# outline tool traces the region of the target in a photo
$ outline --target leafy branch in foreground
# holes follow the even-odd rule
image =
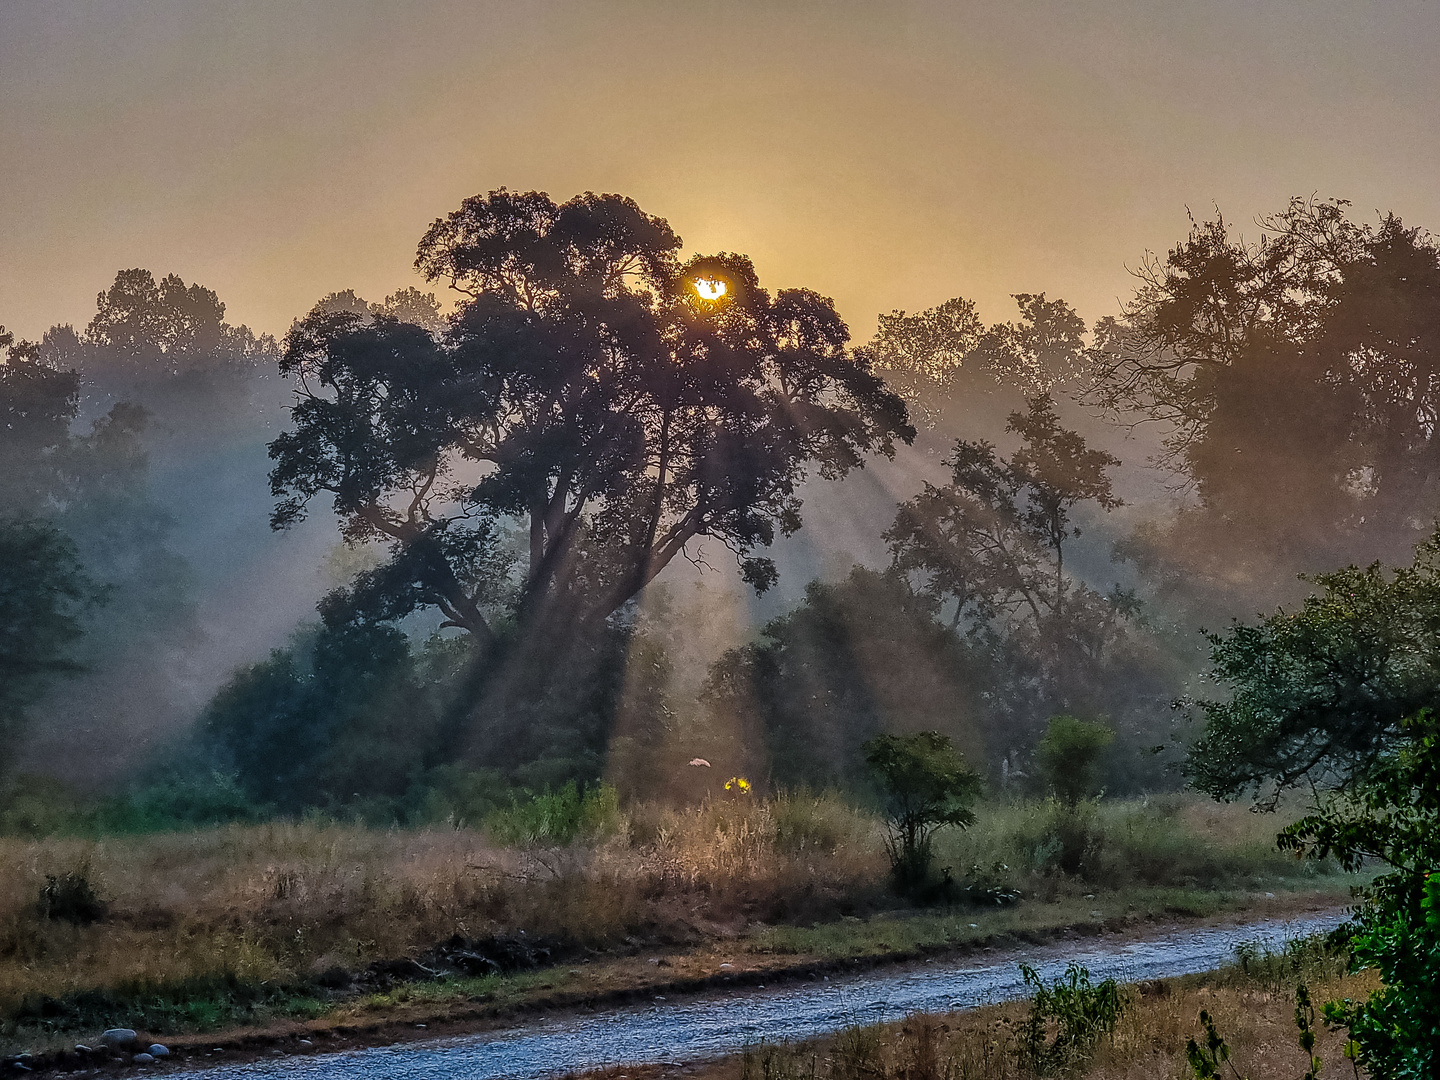
[[[1350,929],[1353,960],[1357,967],[1378,969],[1384,984],[1366,1002],[1329,1002],[1325,1008],[1326,1022],[1350,1028],[1355,1058],[1378,1080],[1401,1080],[1433,1076],[1440,1065],[1440,877],[1433,869],[1440,865],[1440,717],[1428,707],[1400,723],[1401,744],[1375,761],[1362,781],[1280,833],[1279,846],[1321,858],[1333,854],[1346,869],[1357,870],[1366,859],[1380,860],[1391,869],[1373,881]]]
[[[1213,1018],[1207,1010],[1201,1010],[1199,1016],[1205,1035],[1204,1046],[1192,1037],[1186,1044],[1186,1058],[1195,1080],[1215,1080],[1224,1075],[1224,1067],[1228,1065],[1229,1073],[1238,1080],[1247,1080],[1230,1060],[1230,1047],[1219,1033]],[[1315,1029],[1316,1012],[1307,987],[1301,983],[1296,990],[1295,1022],[1298,1032],[1298,1043],[1308,1060],[1308,1067],[1301,1080],[1318,1080],[1323,1062],[1314,1052],[1317,1037]]]

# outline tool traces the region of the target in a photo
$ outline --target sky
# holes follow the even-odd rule
[[[767,286],[808,286],[834,298],[858,339],[871,336],[877,314],[968,296],[989,320],[1013,317],[1009,293],[1042,291],[1068,299],[1089,319],[1113,312],[1132,287],[1127,268],[1184,237],[1187,208],[1202,217],[1218,208],[1253,235],[1255,216],[1281,209],[1292,195],[1350,198],[1361,218],[1386,210],[1440,231],[1440,4],[1419,0],[1371,4],[1325,0],[866,2],[859,0],[433,0],[0,0],[0,323],[32,339],[58,321],[83,325],[117,269],[138,266],[209,285],[228,303],[229,319],[279,334],[324,293],[350,287],[371,300],[414,283],[414,245],[432,219],[493,188],[620,192],[669,220],[691,250],[749,253]]]

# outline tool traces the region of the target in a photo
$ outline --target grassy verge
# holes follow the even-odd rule
[[[1046,805],[988,807],[976,828],[945,840],[939,854],[961,880],[985,885],[951,908],[925,911],[898,909],[886,891],[885,861],[876,822],[829,797],[791,797],[759,802],[718,803],[691,810],[636,807],[568,846],[498,844],[484,832],[451,829],[380,830],[330,823],[279,823],[105,839],[0,840],[0,1036],[7,1052],[58,1045],[118,1024],[169,1037],[289,1022],[336,1026],[387,1017],[462,1022],[526,1003],[571,1004],[658,986],[690,986],[714,977],[752,977],[850,958],[884,960],[1014,938],[1173,917],[1200,917],[1254,906],[1259,916],[1298,892],[1315,903],[1343,901],[1350,881],[1294,863],[1268,847],[1279,821],[1181,797],[1097,808],[1092,870],[1081,876],[1060,875],[1047,861]],[[557,944],[554,964],[503,974],[375,984],[350,978],[385,960],[416,955],[457,933],[476,940],[521,933]],[[75,924],[38,903],[48,880],[84,879],[104,905]],[[997,884],[1025,898],[1006,907],[987,902]]]
[[[1342,959],[1305,949],[1301,955],[1265,956],[1209,974],[1148,982],[1121,992],[1125,1005],[1112,1035],[1102,1039],[1090,1055],[1077,1058],[1054,1075],[1097,1080],[1188,1080],[1192,1075],[1184,1056],[1187,1040],[1203,1037],[1198,1014],[1206,1009],[1227,1041],[1237,1073],[1255,1080],[1296,1080],[1309,1067],[1309,1058],[1300,1051],[1294,1022],[1296,985],[1306,983],[1314,1002],[1367,995],[1376,985],[1373,973],[1348,974]],[[684,1075],[703,1080],[949,1080],[1034,1080],[1018,1046],[1028,1004],[1018,1002],[955,1013],[915,1015],[900,1023],[850,1029],[827,1038],[795,1044],[755,1046],[734,1057],[683,1070]],[[1348,1072],[1341,1033],[1320,1030],[1316,1052],[1332,1071]],[[682,1073],[676,1068],[653,1066],[591,1073],[591,1080],[624,1074],[631,1080],[654,1080]]]

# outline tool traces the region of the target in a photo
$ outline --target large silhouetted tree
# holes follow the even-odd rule
[[[693,541],[709,537],[733,550],[748,581],[762,590],[774,580],[774,566],[756,551],[800,526],[798,485],[808,471],[835,478],[912,435],[903,404],[847,347],[848,333],[829,300],[807,290],[764,291],[748,259],[730,254],[679,262],[680,242],[667,223],[620,196],[587,194],[558,205],[546,194],[501,191],[475,197],[432,225],[419,245],[417,265],[429,280],[445,280],[465,298],[443,336],[388,316],[319,310],[298,324],[288,338],[283,370],[297,381],[294,428],[271,444],[277,528],[299,521],[316,495],[328,495],[349,541],[388,541],[392,560],[359,583],[350,600],[359,608],[392,617],[429,605],[483,642],[493,638],[496,605],[503,601],[498,533],[506,521],[519,521],[526,537],[514,600],[522,618],[562,609],[571,624],[593,624],[617,611]]]

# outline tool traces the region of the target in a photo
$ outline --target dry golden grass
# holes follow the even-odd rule
[[[412,954],[456,933],[474,936],[521,930],[603,948],[638,941],[675,948],[733,938],[758,923],[802,929],[887,905],[887,868],[879,823],[832,796],[716,800],[688,809],[633,805],[590,841],[563,847],[504,847],[477,831],[444,827],[382,830],[334,823],[277,823],[92,840],[0,838],[0,1016],[29,995],[56,997],[93,988],[123,991],[216,977],[295,984],[336,966],[353,970],[377,959]],[[1284,865],[1261,843],[1277,823],[1225,807],[1200,817],[1193,800],[1102,806],[1107,885],[1187,868],[1226,883]],[[963,875],[970,863],[1007,862],[1029,896],[1080,898],[1098,885],[1056,877],[1035,861],[1043,839],[1045,807],[987,806],[977,827],[943,841],[940,858]],[[83,873],[111,907],[108,919],[86,928],[40,919],[35,903],[47,875]]]
[[[475,831],[444,829],[382,831],[347,825],[279,823],[99,840],[0,840],[0,1007],[31,993],[59,996],[70,991],[228,974],[246,980],[295,980],[336,965],[352,969],[376,958],[397,956],[457,933],[482,935],[503,930],[567,936],[598,947],[633,934],[678,942],[735,931],[753,920],[834,915],[835,905],[883,891],[884,857],[869,821],[819,799],[807,812],[777,804],[712,804],[689,811],[642,809],[622,832],[593,844],[553,850],[501,848]],[[85,928],[38,918],[35,901],[47,875],[85,874],[111,906],[107,920]]]

